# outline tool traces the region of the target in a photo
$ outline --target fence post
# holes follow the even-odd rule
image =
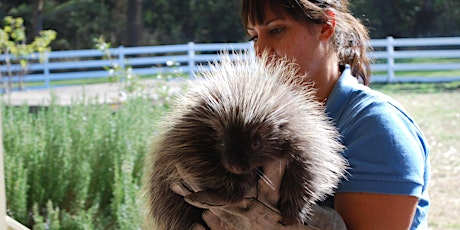
[[[123,69],[125,68],[124,64],[125,66],[124,59],[125,61],[124,46],[119,46],[118,49],[118,63],[121,68]]]
[[[393,82],[395,75],[394,64],[395,66],[394,59],[394,39],[392,36],[388,36],[386,40],[387,40],[387,55],[388,53],[387,60],[388,68],[387,72],[388,72],[387,82],[389,83]]]
[[[195,60],[194,62],[195,57],[195,53],[194,46],[195,46],[194,42],[189,42],[188,45],[188,61],[189,73],[190,77],[193,77],[193,75],[195,67]]]
[[[49,61],[49,53],[48,51],[44,53],[44,61],[43,63],[44,69],[45,85],[46,88],[50,88],[50,78]]]

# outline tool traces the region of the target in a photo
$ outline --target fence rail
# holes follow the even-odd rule
[[[385,72],[381,75],[375,74],[371,77],[373,82],[430,82],[455,81],[460,80],[460,37],[428,38],[404,38],[396,39],[392,37],[388,37],[384,39],[371,40],[371,46],[375,49],[369,55],[378,61],[371,66],[372,71],[379,73]],[[426,74],[420,74],[424,71],[438,71],[432,76],[426,78]],[[407,76],[407,74],[400,74],[403,76],[396,76],[396,73],[403,73],[405,72],[411,72],[413,76]]]
[[[18,64],[8,65],[0,65],[0,72],[3,85],[6,81],[19,82],[43,82],[42,87],[51,87],[50,81],[97,78],[105,78],[110,76],[110,72],[104,68],[115,64],[123,67],[128,66],[132,67],[134,73],[141,75],[152,75],[174,71],[178,71],[186,73],[192,73],[196,70],[198,65],[206,65],[208,61],[217,59],[217,52],[224,50],[252,50],[252,43],[231,43],[197,44],[191,42],[187,44],[140,47],[121,47],[108,49],[112,55],[110,60],[104,58],[105,54],[98,49],[63,51],[53,51],[45,54],[44,62],[39,62],[39,55],[35,54],[30,57],[27,74],[23,76],[19,74],[23,68]],[[372,82],[406,82],[410,81],[425,82],[454,81],[460,80],[460,37],[400,39],[389,37],[385,39],[373,39],[370,43],[374,50],[368,54],[377,61],[371,65],[371,69],[374,73],[371,79]],[[428,77],[422,71],[436,71]],[[0,55],[0,63],[5,63],[5,55]],[[414,76],[408,76],[403,72],[411,72]],[[169,66],[172,61],[177,66]],[[8,72],[12,73],[11,77],[6,76]]]

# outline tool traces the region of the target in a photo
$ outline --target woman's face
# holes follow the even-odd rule
[[[274,14],[271,10],[266,10],[266,20],[260,24],[253,24],[249,23],[247,27],[247,32],[253,42],[256,53],[259,57],[264,50],[276,57],[285,57],[294,60],[299,66],[299,70],[300,74],[306,73],[311,76],[316,76],[321,69],[321,65],[324,61],[325,56],[321,47],[321,25],[312,24],[299,22],[287,16]]]

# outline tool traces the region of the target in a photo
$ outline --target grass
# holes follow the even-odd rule
[[[406,58],[402,59],[396,59],[395,62],[398,63],[460,63],[460,58]]]
[[[395,71],[395,77],[427,77],[425,78],[436,77],[438,78],[443,77],[456,77],[460,76],[460,70],[440,70],[438,71]],[[388,73],[385,71],[376,71],[372,73],[372,75],[379,76],[387,76]]]
[[[64,107],[53,104],[47,108],[30,113],[28,106],[12,107],[2,105],[3,127],[3,141],[5,149],[5,166],[8,209],[8,214],[33,229],[138,229],[140,224],[139,205],[137,198],[142,170],[143,157],[146,152],[150,136],[155,129],[155,124],[168,108],[167,105],[155,103],[148,99],[136,98],[127,102],[115,112],[109,105],[96,105],[91,103],[91,98],[84,101],[75,101],[71,107]],[[375,84],[371,86],[399,100],[413,116],[425,134],[431,147],[432,178],[430,187],[432,202],[429,217],[430,229],[458,229],[460,225],[460,198],[459,194],[460,182],[460,109],[460,82],[431,84]]]
[[[431,83],[394,83],[390,84],[384,83],[375,83],[371,85],[372,88],[385,93],[390,94],[398,94],[405,93],[420,94],[433,93],[452,92],[460,90],[460,80],[455,82],[451,82]]]
[[[425,78],[434,77],[438,78],[443,77],[456,77],[460,76],[460,70],[456,70],[434,70],[412,71],[414,70],[408,71],[395,71],[395,77],[401,77],[399,78],[410,77],[427,77]],[[460,63],[460,58],[407,58],[403,59],[395,59],[395,64],[401,63],[420,64],[427,63],[431,64],[438,63]],[[379,76],[385,76],[388,74],[387,71],[373,71],[372,75]],[[387,59],[378,59],[374,61],[377,64],[383,64],[387,63]]]
[[[460,82],[454,82],[450,83],[428,84],[385,84],[375,85],[372,87],[393,97],[403,104],[415,119],[427,138],[431,149],[431,164],[432,172],[430,186],[431,205],[429,215],[429,227],[434,230],[455,229],[460,228],[460,188],[460,97]]]
[[[460,58],[425,58],[421,57],[423,58],[397,58],[395,59],[395,63],[460,63]],[[380,58],[378,59],[374,59],[373,62],[376,63],[387,63],[387,60],[389,59],[384,58]]]

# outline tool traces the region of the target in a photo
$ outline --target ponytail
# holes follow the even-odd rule
[[[370,82],[370,76],[371,72],[370,68],[371,60],[367,54],[371,49],[369,41],[368,29],[356,18],[349,12],[346,4],[342,8],[334,11],[336,16],[336,21],[335,34],[332,42],[334,42],[339,59],[339,65],[343,66],[347,64],[350,65],[353,76],[361,80],[364,85],[368,85]],[[346,3],[346,0],[341,0],[342,4]]]

